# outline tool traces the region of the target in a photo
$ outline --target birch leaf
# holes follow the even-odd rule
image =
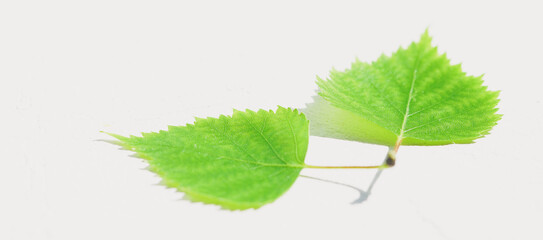
[[[342,71],[332,70],[328,79],[318,79],[317,83],[320,89],[314,103],[308,105],[303,111],[311,122],[312,135],[365,142],[397,147],[401,145],[440,145],[456,143],[470,143],[486,135],[502,116],[497,113],[498,92],[488,90],[483,84],[482,76],[468,76],[462,70],[460,65],[451,65],[445,54],[439,54],[437,48],[432,46],[431,39],[426,30],[418,42],[411,43],[407,48],[401,48],[390,56],[383,55],[372,63],[354,62],[349,70]]]
[[[297,111],[280,107],[276,112],[261,110],[257,112],[249,111],[235,111],[232,116],[221,116],[217,118],[197,119],[196,123],[183,126],[170,126],[167,131],[161,131],[157,133],[143,133],[141,137],[125,137],[114,134],[109,134],[119,140],[118,144],[129,150],[136,152],[139,157],[148,160],[150,170],[162,177],[164,185],[183,191],[190,200],[216,204],[228,209],[239,209],[258,208],[265,204],[272,202],[288,190],[298,176],[302,168],[307,167],[304,162],[308,144],[308,122],[304,115]]]

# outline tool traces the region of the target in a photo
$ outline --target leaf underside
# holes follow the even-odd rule
[[[139,157],[148,160],[150,170],[162,177],[165,185],[186,193],[189,200],[217,204],[227,209],[239,209],[258,208],[263,205],[272,202],[289,189],[305,165],[304,161],[308,143],[308,122],[304,115],[295,110],[280,108],[275,112],[262,110],[255,112],[248,110],[244,112],[234,110],[234,115],[215,118],[197,119],[195,123],[184,126],[169,126],[168,131],[161,131],[157,133],[143,133],[141,137],[125,137],[114,134],[109,134],[121,141],[118,144],[129,150],[136,152]]]
[[[451,65],[445,54],[439,54],[436,47],[432,46],[427,30],[421,37],[419,42],[410,44],[406,49],[401,48],[390,56],[383,55],[373,63],[364,63],[357,60],[345,71],[331,70],[328,80],[318,79],[319,96],[314,97],[314,102],[302,110],[311,122],[311,131],[312,135],[365,142],[393,146],[398,144],[407,145],[441,145],[455,143],[470,143],[488,133],[502,116],[497,113],[498,91],[488,91],[483,84],[482,77],[467,76],[461,69],[460,65]]]

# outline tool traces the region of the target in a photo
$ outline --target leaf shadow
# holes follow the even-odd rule
[[[300,177],[302,177],[319,181],[335,184],[350,188],[358,192],[359,195],[358,198],[351,202],[351,204],[360,204],[364,202],[368,199],[375,184],[381,174],[383,169],[379,169],[375,174],[370,184],[367,189],[365,191],[355,186],[331,180],[314,177],[305,175],[300,175]]]

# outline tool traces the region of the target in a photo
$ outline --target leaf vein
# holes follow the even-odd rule
[[[302,168],[306,167],[304,165],[300,165],[280,164],[272,164],[260,162],[254,162],[236,158],[224,156],[220,156],[220,159],[227,159],[240,162],[252,164],[265,167],[276,167],[295,168]]]
[[[244,117],[243,119],[250,125],[252,129],[260,135],[262,139],[264,139],[268,146],[272,151],[275,155],[277,159],[278,159],[282,162],[286,164],[288,164],[278,153],[268,140],[263,134],[262,132],[258,131],[252,122],[248,119]]]
[[[294,143],[295,147],[295,153],[297,162],[300,162],[300,159],[298,155],[298,145],[295,133],[294,132],[290,119],[288,115],[286,115],[286,118],[289,125],[289,129],[290,128]]]

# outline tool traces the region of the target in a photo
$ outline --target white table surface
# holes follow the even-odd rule
[[[0,239],[382,239],[543,239],[543,163],[541,155],[543,129],[542,74],[543,39],[541,5],[536,1],[516,1],[512,3],[497,1],[305,1],[275,1],[266,3],[226,1],[88,1],[1,1],[0,6]],[[427,26],[441,52],[445,51],[454,63],[462,62],[464,70],[471,75],[485,74],[485,84],[492,90],[501,90],[500,113],[505,115],[489,136],[469,145],[453,145],[438,147],[401,147],[397,166],[384,171],[367,200],[354,205],[360,194],[353,188],[302,177],[278,200],[257,210],[227,211],[215,206],[181,200],[184,194],[156,185],[161,179],[146,170],[145,162],[110,144],[97,140],[110,138],[99,131],[129,134],[164,129],[169,125],[183,125],[197,118],[232,113],[232,109],[275,109],[276,105],[303,108],[316,90],[315,75],[325,77],[331,68],[344,69],[356,58],[370,62],[384,52],[388,54],[418,38]],[[379,164],[386,152],[386,147],[311,136],[306,162],[316,164]],[[366,190],[376,170],[303,170],[302,174],[343,183]]]

